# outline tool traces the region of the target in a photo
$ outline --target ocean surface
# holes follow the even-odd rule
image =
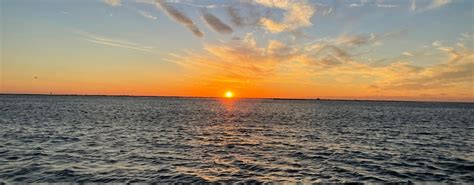
[[[74,96],[0,95],[0,182],[197,182],[304,182],[457,182],[474,183],[474,104],[459,103],[393,102],[363,101],[339,101],[244,99],[236,100],[187,98]]]

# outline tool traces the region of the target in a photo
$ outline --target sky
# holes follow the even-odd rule
[[[470,0],[226,0],[1,0],[0,93],[25,93],[101,95],[187,96],[220,97],[227,91],[232,91],[237,98],[316,98],[349,99],[423,100],[432,101],[474,101],[473,77],[474,71],[474,1]]]

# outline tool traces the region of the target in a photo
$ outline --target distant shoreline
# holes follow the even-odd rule
[[[265,98],[260,98],[245,97],[241,98],[234,98],[237,99],[260,99],[265,100],[288,101],[343,101],[366,102],[414,102],[425,103],[470,103],[468,104],[474,103],[474,101],[441,101],[419,100],[405,100],[375,99],[341,99],[333,98],[335,99],[327,98],[271,98],[273,97]],[[160,98],[180,98],[187,99],[185,98],[204,99],[220,99],[224,97],[219,97],[187,96],[164,96],[142,95],[111,95],[89,94],[38,94],[16,93],[0,93],[0,96],[74,96],[97,97],[137,97]]]

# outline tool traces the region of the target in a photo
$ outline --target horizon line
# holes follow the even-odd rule
[[[410,102],[433,103],[474,103],[474,101],[455,101],[445,100],[447,101],[441,100],[412,100],[390,99],[368,99],[346,98],[292,98],[270,97],[234,97],[233,99],[258,99],[281,100],[289,100],[312,101],[356,101],[379,102]],[[228,99],[224,97],[212,96],[190,96],[168,95],[121,95],[115,94],[117,95],[109,94],[57,94],[49,93],[51,94],[41,93],[0,93],[0,95],[15,95],[22,96],[20,95],[29,96],[92,96],[115,97],[146,97],[177,98],[181,98],[210,99]]]

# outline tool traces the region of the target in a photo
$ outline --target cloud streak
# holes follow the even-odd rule
[[[163,0],[155,0],[156,4],[163,10],[167,13],[167,15],[171,17],[172,19],[188,28],[194,35],[198,37],[202,37],[203,35],[203,33],[190,18],[187,17],[187,15],[180,11]]]
[[[231,18],[232,23],[237,26],[243,26],[245,23],[245,21],[243,17],[239,14],[239,10],[237,8],[233,7],[228,7],[226,10],[229,15]]]
[[[427,7],[426,8],[427,10],[434,9],[444,6],[452,2],[452,0],[433,0],[431,4]]]
[[[144,17],[150,19],[155,20],[158,18],[149,13],[141,10],[138,10],[138,13]]]
[[[104,0],[105,3],[111,6],[121,6],[122,4],[121,5],[121,0]]]
[[[410,9],[412,11],[418,12],[422,12],[430,10],[433,10],[449,4],[452,3],[452,0],[433,0],[428,4],[422,7],[419,7],[416,0],[412,0],[411,2]]]
[[[135,50],[147,52],[151,52],[152,51],[152,47],[148,46],[142,46],[136,43],[131,42],[122,40],[114,39],[109,38],[93,34],[88,32],[82,31],[76,31],[75,33],[83,37],[80,39],[87,41],[98,44],[109,46],[122,48]]]
[[[229,26],[223,22],[217,17],[208,12],[203,12],[202,15],[203,18],[209,27],[213,29],[215,31],[222,34],[229,34],[233,32],[233,29]]]

